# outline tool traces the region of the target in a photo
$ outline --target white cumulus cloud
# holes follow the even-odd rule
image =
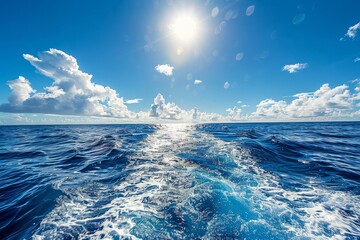
[[[354,61],[355,63],[360,61],[360,57],[358,57],[354,59]]]
[[[194,80],[194,84],[197,85],[201,84],[202,82],[202,80]]]
[[[307,68],[308,64],[306,63],[295,63],[297,64],[293,64],[285,65],[282,70],[284,71],[288,71],[290,73],[294,73],[299,71],[300,70]]]
[[[175,120],[185,122],[211,122],[224,120],[224,116],[219,114],[213,113],[200,112],[197,108],[189,109],[191,110],[186,110],[182,109],[174,103],[168,102],[167,103],[165,99],[162,94],[159,93],[154,99],[154,101],[150,108],[149,114],[150,118],[150,121],[155,118],[159,119],[160,121],[169,120],[173,121]]]
[[[28,80],[21,76],[19,76],[19,78],[15,80],[9,81],[8,82],[9,87],[12,91],[9,97],[9,104],[15,106],[20,105],[29,98],[31,93],[35,93],[35,92],[30,85],[30,83]]]
[[[163,74],[167,76],[171,76],[173,75],[173,71],[174,67],[167,64],[163,64],[165,65],[157,65],[155,68],[156,71]]]
[[[185,112],[174,103],[166,103],[164,98],[162,94],[159,93],[154,99],[154,101],[150,109],[150,117],[156,117],[164,119],[169,119],[178,120],[182,118],[182,114]]]
[[[81,71],[75,58],[62,51],[55,49],[49,49],[51,50],[40,53],[38,58],[26,53],[22,56],[41,73],[53,80],[52,84],[45,88],[43,92],[35,92],[31,87],[29,81],[20,76],[17,80],[7,82],[12,91],[9,98],[9,103],[0,105],[0,111],[7,112],[38,113],[48,113],[70,115],[85,115],[104,116],[129,117],[130,113],[123,101],[123,98],[120,98],[115,90],[109,87],[96,84],[92,82],[92,75]]]
[[[281,119],[287,119],[306,118],[333,117],[348,116],[348,115],[354,107],[354,102],[360,99],[359,97],[359,93],[355,94],[351,94],[347,85],[342,85],[332,88],[327,84],[323,84],[318,90],[313,93],[301,93],[294,95],[294,100],[289,103],[283,100],[277,101],[270,99],[266,99],[260,102],[256,107],[256,111],[252,115],[253,117]]]
[[[360,28],[360,22],[359,22],[354,25],[349,27],[345,35],[345,37],[347,37],[353,39],[356,37],[357,33],[357,32]]]
[[[224,84],[224,88],[227,89],[230,87],[230,83],[226,81]]]
[[[241,112],[242,111],[241,108],[234,106],[236,107],[230,108],[229,108],[225,111],[228,112],[228,118],[233,121],[240,120],[242,119]]]

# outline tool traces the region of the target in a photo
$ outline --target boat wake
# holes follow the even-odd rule
[[[113,167],[112,172],[119,171],[116,179],[96,181],[88,179],[80,184],[76,180],[77,176],[57,181],[53,187],[65,193],[57,201],[57,205],[43,220],[33,236],[36,239],[54,239],[66,237],[82,239],[115,239],[119,237],[127,239],[241,239],[267,238],[274,239],[324,239],[328,238],[339,239],[360,235],[359,228],[359,197],[348,193],[328,190],[314,179],[309,178],[296,188],[290,190],[283,187],[279,177],[261,167],[250,150],[235,142],[222,140],[207,132],[199,130],[196,125],[171,124],[156,126],[156,130],[142,141],[135,142],[126,156],[126,163]],[[121,143],[111,150],[124,158]],[[96,174],[104,170],[98,167],[88,171],[92,174]]]

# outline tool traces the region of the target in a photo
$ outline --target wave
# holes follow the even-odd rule
[[[8,127],[0,128],[0,133],[5,135],[17,133],[17,138],[0,143],[0,179],[3,184],[0,188],[0,193],[4,200],[0,204],[0,214],[7,217],[1,220],[0,236],[10,239],[28,238],[39,239],[148,239],[330,239],[355,239],[360,236],[360,207],[359,178],[359,158],[356,154],[359,135],[358,125],[343,123],[295,124],[215,124],[196,125],[188,124],[146,125],[60,126],[25,127],[19,129]],[[339,139],[345,139],[343,144],[335,144]],[[61,137],[52,138],[54,132]],[[341,134],[337,137],[335,129]],[[50,144],[44,144],[48,138]]]

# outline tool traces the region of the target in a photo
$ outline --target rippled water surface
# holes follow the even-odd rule
[[[286,123],[252,124],[209,124],[199,125],[179,124],[157,125],[100,125],[78,126],[0,126],[0,239],[330,239],[360,239],[360,123],[349,122],[344,123]]]

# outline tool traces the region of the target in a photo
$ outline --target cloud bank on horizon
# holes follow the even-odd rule
[[[359,108],[358,104],[360,97],[359,89],[355,89],[355,93],[351,93],[347,85],[343,85],[332,88],[327,84],[323,84],[320,88],[313,93],[300,93],[293,96],[295,99],[289,103],[283,100],[275,101],[272,99],[265,99],[258,104],[256,110],[252,115],[254,117],[272,117],[278,119],[297,119],[316,118],[323,117],[323,119],[332,118],[359,116],[360,112],[359,110],[353,111]]]
[[[136,122],[169,121],[196,122],[254,121],[271,120],[299,120],[309,119],[320,120],[359,117],[360,87],[356,87],[353,91],[345,84],[331,88],[329,84],[324,84],[318,89],[311,93],[301,93],[295,94],[291,102],[269,99],[262,100],[256,107],[256,111],[242,116],[242,107],[247,105],[237,106],[226,109],[227,114],[201,112],[195,107],[189,110],[184,110],[174,103],[166,101],[160,92],[154,99],[148,111],[133,112],[128,109],[126,104],[140,103],[141,98],[124,101],[115,90],[110,87],[97,84],[92,81],[92,75],[81,71],[74,57],[60,50],[51,49],[40,53],[37,58],[29,54],[24,54],[23,57],[42,74],[53,80],[52,84],[41,91],[33,89],[29,80],[22,76],[14,80],[8,81],[8,85],[11,90],[7,103],[0,105],[0,111],[17,114],[33,113],[64,115],[102,117],[120,119]],[[291,73],[306,67],[306,64],[297,63],[286,69]],[[224,89],[231,87],[229,83],[225,82]],[[202,80],[195,80],[193,84],[200,84]]]

